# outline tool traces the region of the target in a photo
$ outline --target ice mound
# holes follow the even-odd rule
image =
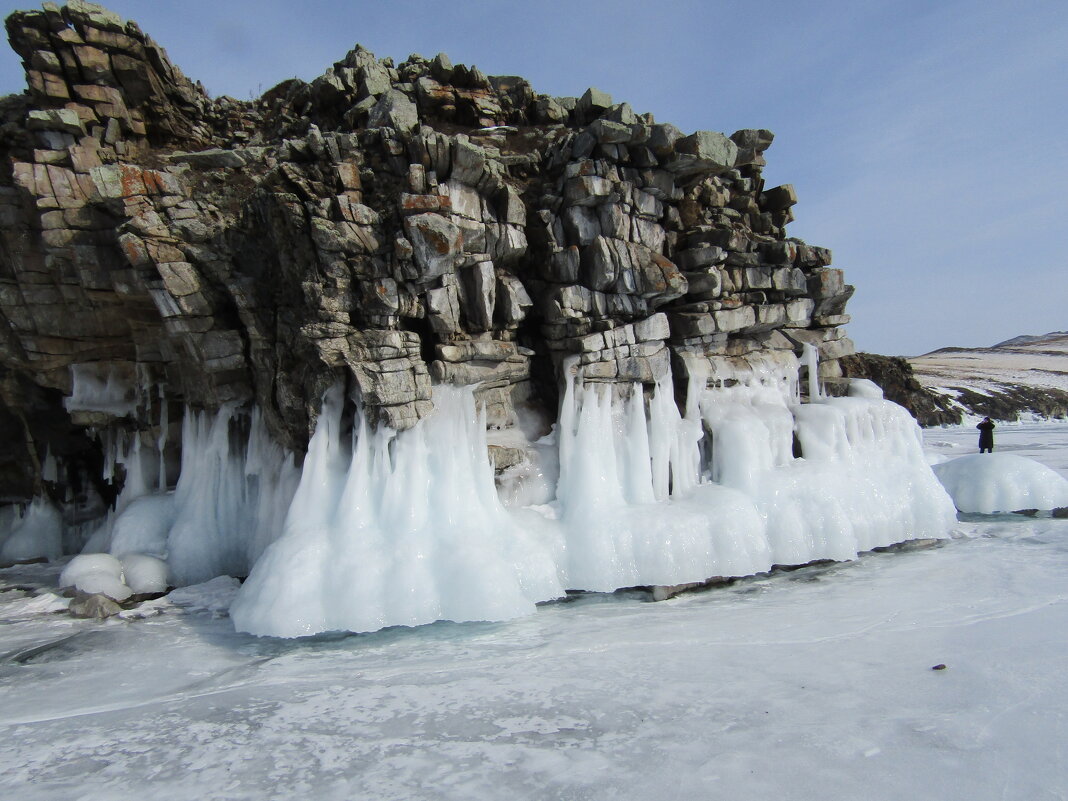
[[[770,368],[756,370],[754,378],[723,389],[706,391],[701,398],[702,415],[711,440],[711,480],[740,490],[753,500],[764,522],[771,564],[799,564],[818,559],[849,560],[864,551],[909,539],[944,537],[956,520],[952,503],[932,473],[923,454],[921,432],[906,410],[869,392],[843,398],[817,398],[806,404],[789,403],[789,393],[778,391],[790,377]],[[801,456],[794,456],[794,434]]]
[[[168,568],[165,562],[151,555],[139,554],[127,554],[120,559],[105,553],[82,554],[73,558],[60,574],[59,587],[72,587],[87,594],[103,594],[117,601],[124,601],[134,594],[154,594],[166,591],[168,584]]]
[[[1051,509],[1068,505],[1068,480],[1052,469],[1035,461],[1009,453],[969,454],[934,465],[933,470],[952,498],[959,511],[986,514],[1024,509]]]
[[[124,601],[132,595],[134,591],[123,582],[123,565],[118,559],[108,554],[82,554],[74,557],[60,575],[59,587],[71,587],[88,594],[103,594],[117,601]]]
[[[851,378],[849,381],[848,395],[852,397],[862,397],[872,399],[884,399],[884,394],[882,388],[869,379]]]
[[[136,594],[152,594],[165,592],[168,586],[168,568],[166,562],[153,556],[144,554],[131,553],[122,557],[121,562],[123,578],[127,586]]]
[[[10,529],[6,532],[0,533],[0,564],[42,558],[54,560],[62,556],[62,520],[59,512],[47,499],[37,498],[23,511],[15,516],[9,521]]]

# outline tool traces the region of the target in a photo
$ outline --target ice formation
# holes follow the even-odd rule
[[[174,496],[174,519],[167,536],[167,561],[176,580],[182,584],[200,583],[218,575],[246,575],[267,545],[277,537],[299,476],[291,456],[271,440],[258,410],[252,413],[245,442],[234,436],[235,408],[226,405],[214,416],[187,411],[183,425],[182,468]]]
[[[0,534],[0,563],[8,563],[43,558],[51,560],[59,558],[62,553],[62,521],[60,513],[47,499],[38,497],[22,511],[12,515],[12,519],[6,521],[8,526],[6,536]]]
[[[65,407],[69,412],[80,411],[94,411],[105,412],[119,416],[129,414],[135,409],[137,400],[134,383],[114,364],[91,362],[71,365],[72,394],[64,400]]]
[[[144,554],[128,554],[121,559],[123,580],[134,594],[151,594],[165,592],[168,586],[168,566],[163,560]]]
[[[1052,469],[1030,459],[1010,453],[977,454],[973,453],[934,465],[933,470],[952,498],[955,505],[960,511],[986,514],[1027,509],[1049,509],[1068,506],[1068,480]]]
[[[67,577],[78,588],[116,596],[202,582],[220,575],[249,575],[231,610],[236,627],[256,634],[289,637],[333,630],[363,631],[437,621],[502,620],[532,612],[536,603],[576,590],[610,591],[621,587],[680,584],[765,571],[774,565],[850,559],[866,549],[912,538],[945,536],[955,521],[953,504],[922,455],[920,431],[904,409],[886,401],[871,382],[853,381],[848,397],[826,397],[820,390],[815,352],[805,353],[809,401],[801,403],[799,360],[780,353],[719,362],[687,357],[688,391],[680,412],[670,374],[655,385],[580,382],[574,362],[567,363],[558,420],[550,434],[531,443],[518,428],[495,433],[495,443],[530,455],[496,479],[487,454],[487,427],[472,388],[436,387],[434,413],[405,433],[371,425],[340,384],[328,392],[302,468],[270,438],[260,413],[225,406],[213,414],[186,410],[181,426],[181,470],[174,490],[168,490],[165,409],[157,437],[112,430],[104,434],[105,474],[124,477],[115,508],[84,550],[102,552],[97,562],[71,563]],[[5,560],[60,555],[62,526],[55,508],[39,500],[12,523],[0,554]],[[1000,486],[1053,487],[1054,482],[1018,467],[999,471]],[[1033,496],[995,504],[1002,508],[1068,504],[1068,496]],[[974,467],[992,469],[1011,456],[999,455]],[[952,464],[938,467],[945,482]],[[102,404],[107,382],[94,397]]]
[[[104,443],[106,476],[114,474],[116,465],[122,466],[125,479],[113,511],[82,549],[82,553],[109,552],[118,558],[135,553],[164,557],[176,582],[183,584],[199,583],[218,575],[246,575],[268,544],[277,538],[300,477],[292,456],[271,439],[258,409],[244,415],[232,406],[225,406],[214,414],[186,410],[182,427],[182,466],[175,490],[166,490],[165,433],[146,448],[140,435],[113,437]],[[161,429],[166,429],[165,412]]]
[[[167,538],[174,519],[174,494],[166,492],[162,494],[154,494],[139,497],[128,503],[122,513],[117,516],[112,526],[110,546],[108,550],[111,554],[120,557],[133,553],[163,555],[167,554]]]
[[[408,432],[373,431],[339,386],[328,392],[281,538],[268,548],[239,593],[230,613],[239,631],[288,637],[333,630],[363,631],[439,620],[501,620],[530,612],[536,602],[561,596],[565,589],[610,590],[625,586],[692,583],[719,575],[743,575],[818,559],[852,559],[861,551],[907,539],[945,536],[955,520],[955,508],[923,458],[920,431],[908,413],[861,384],[846,398],[823,398],[813,378],[809,403],[799,404],[797,360],[764,362],[756,358],[730,373],[710,374],[706,361],[689,364],[690,388],[683,416],[676,405],[670,378],[655,386],[577,383],[569,364],[558,425],[536,448],[558,452],[559,476],[551,502],[520,509],[522,474],[513,473],[503,486],[511,507],[501,504],[486,453],[485,427],[469,389],[436,388],[436,412]],[[536,469],[526,474],[541,488],[552,471]]]
[[[120,559],[105,553],[94,553],[75,556],[66,566],[60,575],[59,587],[72,587],[87,594],[103,594],[117,601],[123,601],[135,594],[148,594],[164,592],[168,586],[168,567],[163,560],[145,554],[129,554]]]
[[[132,595],[133,591],[123,580],[123,565],[119,560],[108,554],[80,554],[73,558],[64,569],[59,578],[59,587],[72,587],[87,594],[103,594],[117,601],[124,601]]]
[[[287,514],[283,536],[268,549],[241,590],[230,612],[237,628],[248,632],[290,637],[330,630],[369,631],[392,625],[416,625],[442,619],[462,621],[506,619],[533,612],[535,602],[563,594],[551,543],[525,528],[506,511],[498,498],[487,456],[484,418],[476,413],[471,391],[442,387],[436,394],[437,413],[401,435],[385,429],[371,433],[364,417],[358,413],[350,431],[344,431],[344,393],[338,385],[328,393],[305,462],[299,487]]]

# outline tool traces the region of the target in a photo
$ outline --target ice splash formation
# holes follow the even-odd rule
[[[537,602],[559,597],[568,589],[603,591],[638,585],[672,585],[761,572],[776,564],[796,564],[818,559],[850,560],[862,551],[908,539],[945,536],[955,520],[954,506],[923,458],[920,431],[907,412],[860,383],[850,397],[799,399],[796,366],[754,361],[733,375],[713,374],[692,363],[685,416],[677,408],[669,379],[648,390],[642,385],[576,383],[569,368],[558,425],[538,446],[556,451],[560,471],[550,503],[507,509],[499,499],[487,453],[485,427],[470,388],[437,387],[434,414],[407,432],[371,431],[359,409],[338,386],[328,393],[282,533],[256,564],[230,612],[238,630],[289,638],[333,630],[367,631],[393,625],[416,625],[437,620],[500,620],[530,613]]]
[[[533,612],[535,602],[564,595],[552,543],[508,513],[498,499],[487,454],[484,419],[475,410],[471,391],[442,386],[436,393],[437,412],[410,431],[399,434],[384,428],[372,433],[358,409],[350,431],[344,431],[344,394],[339,386],[328,392],[305,462],[302,478],[286,519],[283,535],[258,563],[230,612],[239,631],[290,637],[331,630],[369,631],[392,625],[417,625],[443,619],[460,621],[506,619]]]
[[[271,439],[258,409],[246,414],[227,404],[214,414],[186,410],[182,423],[180,474],[174,491],[168,491],[168,471],[165,458],[166,442],[161,438],[150,451],[138,436],[110,439],[105,445],[105,476],[111,476],[119,465],[123,471],[122,489],[112,510],[81,550],[83,554],[105,552],[121,559],[139,553],[165,557],[171,578],[179,585],[199,583],[220,575],[246,575],[268,545],[277,539],[301,474],[291,455]]]

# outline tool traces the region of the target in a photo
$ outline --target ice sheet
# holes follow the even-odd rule
[[[679,798],[756,797],[800,801],[818,797],[870,799],[1056,799],[1068,782],[1063,750],[1068,701],[1062,687],[1068,623],[1068,521],[1016,519],[967,524],[961,536],[934,550],[868,555],[857,561],[744,580],[724,589],[650,605],[640,595],[594,596],[539,607],[535,614],[505,623],[441,624],[362,635],[281,642],[236,634],[199,586],[184,590],[188,606],[143,620],[100,625],[45,612],[25,617],[30,595],[0,590],[0,654],[32,654],[0,662],[0,795],[33,801],[71,798],[263,799],[268,798],[364,799],[577,798],[599,801],[644,796]],[[1068,450],[1046,449],[1050,462],[1065,459]],[[1068,449],[1068,425],[1058,437]]]

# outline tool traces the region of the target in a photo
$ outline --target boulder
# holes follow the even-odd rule
[[[717,175],[734,167],[737,159],[738,150],[737,145],[721,133],[710,131],[699,131],[691,135],[678,139],[674,144],[675,158],[665,163],[665,168],[678,175],[687,176],[697,174]]]
[[[411,133],[419,126],[419,118],[417,106],[406,94],[395,89],[389,89],[383,94],[370,111],[367,122],[367,128],[391,128],[403,133]]]
[[[70,615],[77,618],[96,619],[102,620],[117,615],[122,611],[122,607],[114,600],[103,594],[79,594],[69,603],[68,610]]]
[[[789,184],[785,184],[765,191],[761,196],[761,205],[765,210],[772,211],[783,211],[790,208],[797,203],[797,196],[793,186]]]
[[[404,226],[407,240],[412,244],[414,258],[420,270],[418,277],[420,281],[427,281],[440,276],[454,267],[463,245],[463,238],[459,228],[444,216],[433,213],[423,213],[405,217]]]
[[[578,101],[576,110],[587,119],[592,119],[602,114],[609,109],[613,105],[611,95],[590,86]]]

